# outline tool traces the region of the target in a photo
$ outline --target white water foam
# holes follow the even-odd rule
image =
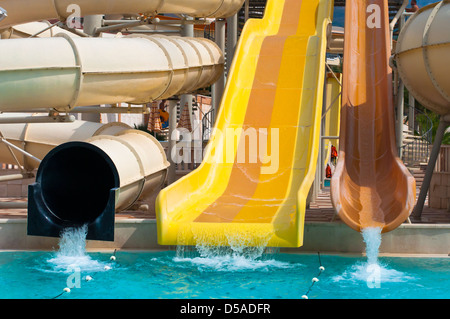
[[[80,227],[66,228],[61,234],[59,245],[59,249],[56,253],[55,257],[46,261],[52,266],[54,272],[72,272],[77,269],[81,271],[99,271],[104,270],[105,264],[91,258],[86,252],[86,247],[87,225],[84,225]]]
[[[258,246],[247,246],[237,240],[232,240],[228,237],[228,242],[229,246],[214,246],[198,243],[195,247],[183,246],[181,245],[177,246],[177,252],[176,256],[173,260],[176,262],[183,262],[195,266],[201,271],[235,272],[236,271],[252,271],[256,270],[263,271],[268,271],[273,269],[290,268],[297,266],[290,263],[279,261],[272,258],[278,251],[278,249],[266,247],[266,241]]]
[[[378,227],[368,227],[362,230],[362,234],[366,247],[366,252],[367,262],[359,262],[346,269],[342,275],[333,276],[332,280],[336,282],[343,281],[343,280],[352,282],[365,281],[370,288],[377,287],[379,288],[381,283],[390,282],[405,282],[414,279],[414,277],[409,276],[402,272],[390,268],[382,263],[379,262],[378,257],[382,238],[381,233],[382,228]]]
[[[376,264],[371,265],[366,262],[359,262],[347,268],[341,275],[337,275],[332,277],[332,281],[337,282],[344,282],[344,281],[352,283],[365,282],[369,285],[377,286],[374,282],[376,279],[379,284],[391,282],[405,282],[416,279],[414,277],[400,271],[391,268],[387,265],[381,263],[377,264],[377,268],[372,266]]]

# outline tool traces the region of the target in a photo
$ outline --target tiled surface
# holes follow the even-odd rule
[[[316,221],[331,222],[334,217],[334,221],[338,221],[339,217],[336,215],[330,199],[329,188],[325,188],[319,195],[317,200],[309,205],[311,207],[307,209],[305,219],[306,222]],[[436,209],[428,207],[428,204],[426,200],[424,209],[422,213],[422,217],[420,222],[415,221],[412,223],[431,223],[429,224],[443,223],[447,224],[450,223],[450,213],[445,210],[441,209]]]
[[[309,205],[311,206],[306,210],[305,222],[326,222],[339,221],[339,217],[335,213],[331,203],[329,189],[324,189],[319,195],[317,200]],[[450,224],[450,213],[445,210],[442,210],[430,208],[426,205],[422,214],[422,219],[419,223],[428,223],[432,224],[441,223]],[[116,218],[121,219],[155,219],[154,204],[155,197],[147,201],[140,204],[147,205],[149,209],[145,211],[142,210],[126,211],[116,214]],[[0,209],[0,218],[26,218],[27,214],[26,209]],[[0,203],[9,201],[18,202],[25,202],[26,198],[0,198]]]

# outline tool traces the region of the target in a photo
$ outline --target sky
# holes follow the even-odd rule
[[[345,7],[335,7],[334,13],[333,24],[335,26],[344,27],[344,15]],[[440,1],[434,0],[417,0],[419,7],[422,7],[432,3],[438,2]]]

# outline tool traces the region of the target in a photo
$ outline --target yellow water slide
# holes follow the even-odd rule
[[[358,231],[368,227],[381,227],[383,232],[392,231],[407,219],[414,206],[416,191],[414,179],[397,155],[394,125],[394,110],[392,98],[392,71],[389,66],[390,48],[388,0],[346,0],[345,37],[340,142],[339,160],[331,182],[332,202],[340,218],[352,228]]]
[[[305,207],[306,199],[314,177],[318,155],[325,69],[326,38],[334,1],[328,0],[268,0],[263,20],[249,20],[243,30],[221,104],[212,138],[209,143],[204,160],[199,168],[161,191],[156,203],[158,234],[158,242],[162,245],[186,244],[229,245],[298,247],[302,245]]]

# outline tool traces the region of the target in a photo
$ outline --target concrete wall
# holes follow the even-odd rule
[[[6,198],[4,197],[14,198],[18,198],[27,197],[28,193],[28,185],[34,182],[34,177],[29,179],[20,180],[5,182],[0,182],[0,198]],[[13,174],[19,174],[21,170],[17,169],[0,169],[0,176],[8,175]]]
[[[380,249],[380,254],[419,254],[448,255],[450,244],[450,224],[403,224],[395,230],[382,235],[382,241]],[[303,253],[342,253],[359,254],[364,253],[365,247],[361,234],[351,229],[341,222],[330,223],[316,222],[306,224],[305,229],[303,247],[281,249],[282,252]],[[167,250],[174,247],[161,246],[157,245],[156,220],[144,219],[116,219],[115,242],[87,241],[87,249],[95,251],[120,249],[125,250]],[[0,223],[0,250],[58,250],[58,238],[35,237],[26,235],[26,219],[2,219]]]

